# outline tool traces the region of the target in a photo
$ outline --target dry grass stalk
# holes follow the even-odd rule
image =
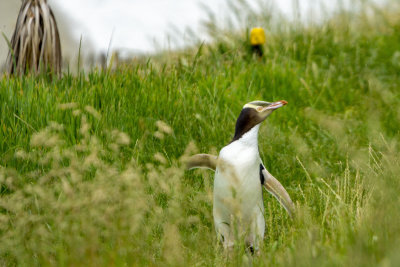
[[[9,54],[8,54],[6,66],[8,73],[21,75],[31,71],[36,74],[42,71],[50,71],[57,75],[61,75],[61,62],[62,60],[60,39],[56,21],[53,13],[47,3],[47,0],[24,0],[20,10],[13,35],[11,40]]]

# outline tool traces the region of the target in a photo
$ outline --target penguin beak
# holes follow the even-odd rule
[[[280,101],[274,102],[270,104],[270,105],[265,108],[265,110],[274,110],[279,108],[287,104],[288,102],[284,100],[282,100]]]

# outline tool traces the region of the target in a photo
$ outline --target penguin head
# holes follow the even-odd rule
[[[275,102],[253,101],[248,103],[244,105],[242,110],[237,120],[235,130],[235,135],[233,140],[237,140],[244,134],[250,130],[255,126],[261,123],[275,110],[287,104],[285,100]]]
[[[247,113],[250,115],[252,115],[256,118],[257,118],[258,123],[260,123],[266,119],[273,111],[287,104],[288,102],[284,100],[280,100],[282,101],[273,102],[257,101],[253,101],[248,103],[243,106],[242,112]]]

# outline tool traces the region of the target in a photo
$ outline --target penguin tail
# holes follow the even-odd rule
[[[208,154],[197,154],[192,156],[187,160],[186,165],[186,169],[189,170],[197,168],[206,168],[210,169],[214,171],[216,170],[217,160],[217,156],[212,155]]]

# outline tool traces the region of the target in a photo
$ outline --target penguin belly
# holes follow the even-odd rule
[[[222,240],[225,247],[232,247],[236,238],[242,238],[246,241],[247,245],[257,248],[257,243],[263,239],[265,229],[264,212],[262,193],[259,168],[261,161],[258,152],[258,148],[247,147],[235,142],[223,148],[220,153],[218,160],[214,182],[214,201],[213,212],[215,227],[217,234]]]

